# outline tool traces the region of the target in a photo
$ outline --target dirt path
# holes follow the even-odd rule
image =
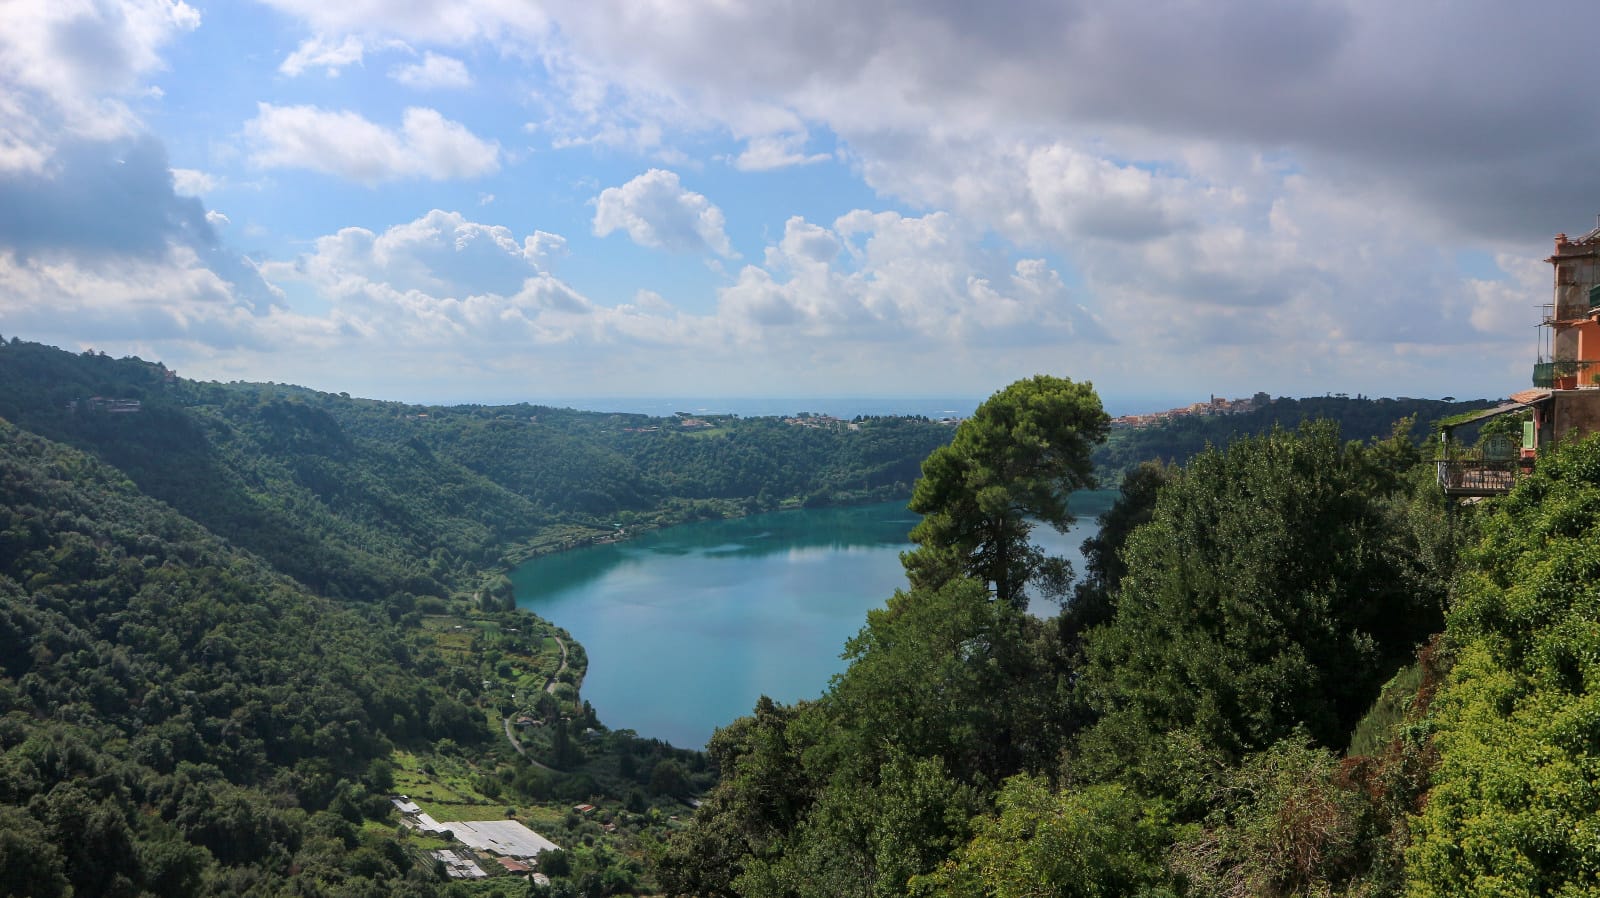
[[[568,665],[568,650],[564,641],[558,636],[551,635],[560,648],[562,655],[560,664],[555,674],[548,678],[545,691],[552,694],[555,692],[555,688],[557,684],[559,675],[567,669]]]

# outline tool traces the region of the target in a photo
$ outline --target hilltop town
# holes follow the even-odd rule
[[[1173,419],[1199,416],[1244,414],[1265,406],[1270,400],[1270,396],[1262,391],[1249,398],[1228,399],[1212,395],[1207,402],[1196,402],[1189,405],[1151,413],[1124,415],[1113,419],[1110,425],[1114,428],[1139,428],[1164,423]]]

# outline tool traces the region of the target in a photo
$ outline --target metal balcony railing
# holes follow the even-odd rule
[[[1494,496],[1506,494],[1513,487],[1520,470],[1519,461],[1515,459],[1489,460],[1477,458],[1437,460],[1438,484],[1448,496]]]
[[[1585,360],[1563,359],[1537,362],[1534,366],[1532,379],[1534,387],[1546,389],[1572,389],[1600,387],[1600,360]]]

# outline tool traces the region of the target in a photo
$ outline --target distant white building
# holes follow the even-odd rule
[[[511,858],[532,859],[542,852],[560,849],[557,845],[516,820],[465,821],[441,822],[434,819],[406,796],[400,795],[390,800],[402,814],[405,825],[424,832],[437,834],[448,832],[458,841],[472,848]]]
[[[444,828],[452,832],[457,840],[471,847],[509,857],[530,859],[545,851],[559,849],[554,843],[515,820],[495,820],[491,821],[467,821],[444,823]]]

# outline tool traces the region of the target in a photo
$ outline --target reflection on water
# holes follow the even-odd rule
[[[589,651],[589,668],[583,691],[608,725],[692,747],[702,746],[714,728],[750,711],[760,694],[785,702],[817,697],[844,665],[839,656],[846,641],[862,627],[866,613],[905,585],[898,554],[911,547],[906,537],[918,518],[899,502],[840,509],[809,509],[682,525],[624,541],[535,559],[511,574],[520,604],[568,629]],[[1073,556],[1106,502],[1101,493],[1075,495],[1072,506],[1083,522],[1069,535],[1040,530],[1038,541],[1048,550]]]

